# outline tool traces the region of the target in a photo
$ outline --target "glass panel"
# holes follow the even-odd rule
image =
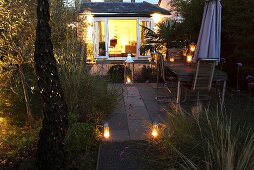
[[[97,56],[106,56],[106,49],[105,42],[106,38],[105,33],[105,22],[103,21],[96,21],[95,24],[95,40],[94,38],[95,46],[95,54],[97,54]]]
[[[145,27],[151,29],[151,21],[141,21],[140,24],[141,26],[145,26],[143,27],[140,27],[140,46],[145,45],[145,33],[146,29],[144,28]],[[150,56],[150,51],[147,51],[140,54],[142,56]]]
[[[137,40],[137,29],[136,31],[137,21],[135,20],[109,20],[108,22],[109,36],[108,45],[109,43],[109,57],[126,57],[127,55],[127,53],[131,53],[133,58],[134,57],[136,56]]]

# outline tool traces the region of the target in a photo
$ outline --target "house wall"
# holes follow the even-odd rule
[[[141,31],[139,25],[141,25],[141,22],[149,22],[151,23],[151,27],[153,30],[153,21],[151,18],[145,17],[133,17],[129,18],[117,17],[112,17],[114,18],[109,17],[97,18],[98,17],[93,18],[93,22],[91,23],[87,23],[87,19],[86,16],[80,16],[80,20],[78,25],[77,32],[79,40],[83,42],[83,43],[86,48],[84,55],[85,58],[86,56],[86,61],[89,61],[94,62],[96,58],[100,59],[104,58],[111,61],[116,60],[122,60],[126,59],[126,57],[123,52],[124,57],[120,57],[114,58],[109,56],[109,49],[105,49],[108,52],[106,56],[96,56],[98,50],[97,49],[98,47],[94,45],[95,33],[94,35],[95,23],[97,21],[105,21],[105,23],[111,23],[107,20],[113,19],[120,20],[118,19],[131,20],[137,20],[136,25],[136,26],[133,30],[137,33],[136,36],[140,35],[139,32]],[[135,49],[136,48],[134,53],[136,53],[135,57],[132,59],[137,60],[147,60],[147,57],[150,57],[150,53],[146,53],[145,55],[140,55],[139,52],[140,45],[142,45],[141,39],[141,36],[137,37],[136,38],[136,42],[140,42],[139,43],[135,44]],[[90,34],[88,27],[92,27],[92,31]],[[108,38],[106,42],[108,42],[110,37],[108,36],[111,36],[107,34],[106,38]],[[91,40],[87,39],[87,36],[90,36]],[[113,29],[109,26],[108,25],[108,29]],[[106,47],[107,48],[107,44]]]

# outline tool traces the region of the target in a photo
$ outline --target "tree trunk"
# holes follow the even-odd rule
[[[54,57],[53,50],[53,46],[51,40],[51,29],[48,23],[50,19],[49,10],[49,5],[48,0],[38,0],[37,13],[38,20],[36,33],[35,52],[34,58],[38,84],[42,98],[43,102],[43,120],[42,129],[40,130],[39,139],[37,146],[37,165],[39,169],[65,169],[66,167],[68,155],[65,149],[65,138],[66,132],[68,128],[68,111],[66,103],[64,97],[58,74],[56,61]]]
[[[20,65],[18,67],[21,80],[22,84],[23,92],[25,100],[26,108],[28,122],[31,126],[32,120],[33,122],[33,118],[32,116],[30,107],[28,94],[26,86],[26,82],[25,78],[22,64],[18,64]]]

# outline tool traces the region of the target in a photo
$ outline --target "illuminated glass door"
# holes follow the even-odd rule
[[[132,57],[136,57],[137,53],[137,21],[136,19],[130,20],[113,19],[109,19],[108,22],[108,35],[109,39],[108,40],[108,44],[109,58],[116,57],[126,57],[128,53],[131,53]]]
[[[151,19],[147,18],[148,19],[139,19],[138,22],[138,48],[139,50],[141,46],[144,45],[145,45],[145,32],[147,30],[143,27],[145,27],[149,29],[153,29],[153,23]],[[151,53],[150,55],[150,51],[142,52],[139,51],[138,55],[141,57],[150,57]]]
[[[107,58],[108,54],[107,53],[107,29],[106,24],[107,26],[107,21],[105,20],[98,20],[100,21],[95,21],[94,38],[94,57],[97,58]]]

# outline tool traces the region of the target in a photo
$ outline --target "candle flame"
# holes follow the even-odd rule
[[[105,123],[104,126],[104,136],[107,140],[110,136],[109,127],[107,123]]]

